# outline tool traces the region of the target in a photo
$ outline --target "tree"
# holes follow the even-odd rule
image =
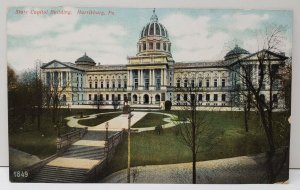
[[[55,71],[46,76],[46,82],[44,88],[44,94],[46,101],[48,107],[52,109],[52,122],[56,124],[59,120],[58,119],[63,119],[58,117],[60,116],[60,109],[63,101],[63,96],[64,94],[70,86],[70,81],[68,81],[64,78],[62,76],[58,71]]]
[[[278,172],[273,170],[281,167],[274,167],[273,163],[274,161],[275,148],[274,137],[274,128],[273,113],[278,101],[277,95],[273,95],[275,91],[282,91],[279,87],[279,67],[283,65],[286,59],[286,57],[280,54],[280,48],[283,42],[284,38],[283,34],[285,30],[283,26],[271,25],[272,26],[267,26],[263,32],[259,33],[258,40],[259,44],[258,47],[258,51],[255,55],[255,60],[256,64],[254,64],[253,60],[243,61],[238,60],[232,65],[228,67],[231,71],[237,74],[237,78],[233,79],[239,81],[234,88],[240,88],[240,92],[245,95],[240,98],[248,99],[254,105],[254,109],[259,113],[261,126],[264,130],[266,139],[268,144],[267,159],[266,163],[267,167],[268,179],[270,183],[274,182]],[[257,65],[257,68],[253,67]],[[248,94],[250,98],[247,98]]]
[[[210,128],[208,130],[209,122],[207,116],[207,112],[201,111],[197,111],[197,107],[200,107],[197,102],[196,93],[203,93],[203,88],[199,87],[195,87],[192,85],[187,84],[187,87],[177,87],[174,92],[179,92],[183,94],[183,101],[180,100],[176,103],[180,108],[177,113],[178,118],[177,119],[178,123],[177,126],[179,137],[182,143],[186,145],[192,154],[192,183],[195,184],[196,182],[196,170],[197,154],[199,153],[201,144],[200,142],[205,138],[203,134],[208,131],[210,131],[210,134],[206,134],[206,138],[211,138],[211,145],[215,144],[221,139],[217,138],[213,138],[214,130]],[[210,108],[213,110],[213,107]]]

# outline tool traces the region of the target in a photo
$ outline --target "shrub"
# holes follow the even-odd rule
[[[162,125],[159,125],[155,127],[155,133],[159,135],[161,134],[162,130],[163,130]]]
[[[172,105],[171,101],[167,100],[166,102],[165,100],[165,109],[166,111],[170,111],[172,106]]]

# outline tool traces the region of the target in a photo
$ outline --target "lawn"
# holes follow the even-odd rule
[[[88,126],[93,127],[105,122],[118,116],[122,114],[120,112],[118,113],[102,114],[98,115],[96,118],[80,120],[78,122],[79,124]]]
[[[249,132],[245,132],[243,121],[243,112],[206,112],[205,116],[207,120],[207,127],[201,135],[200,137],[201,141],[200,150],[197,156],[198,161],[225,158],[246,155],[253,155],[259,153],[264,152],[266,148],[266,142],[264,132],[260,126],[258,116],[254,113],[251,114],[249,129]],[[178,127],[166,129],[159,135],[151,131],[139,133],[133,133],[131,137],[132,166],[148,165],[155,164],[168,164],[188,162],[192,161],[190,149],[184,144],[180,135]],[[107,169],[107,174],[109,174],[127,167],[127,138],[125,137],[118,146],[113,158]],[[278,147],[288,140],[287,138],[283,139],[279,137],[290,130],[287,122],[283,125],[276,125],[276,122],[285,121],[282,113],[275,113],[275,138]]]
[[[147,114],[140,120],[131,127],[134,128],[139,128],[150,127],[154,127],[160,125],[166,124],[168,122],[162,121],[162,119],[168,117],[166,116],[161,114],[149,113]]]
[[[41,119],[41,130],[39,131],[36,126],[37,126],[37,119],[31,121],[29,115],[26,116],[26,121],[20,125],[14,131],[9,134],[9,146],[16,149],[35,155],[42,159],[50,156],[56,153],[56,147],[57,129],[53,127],[55,125],[52,123],[51,110],[44,110]],[[113,110],[82,109],[72,109],[71,112],[67,111],[66,109],[62,109],[61,112],[63,118],[70,115],[77,115],[81,112],[86,115],[88,114],[92,114],[104,112],[109,112]],[[60,133],[62,134],[67,132],[71,129],[66,126],[60,128]],[[10,117],[9,120],[10,123],[18,119]]]

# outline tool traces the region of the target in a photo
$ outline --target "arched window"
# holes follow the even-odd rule
[[[133,102],[137,102],[137,95],[135,93],[133,96]]]
[[[157,94],[155,97],[155,99],[156,103],[160,102],[160,95]]]
[[[180,80],[177,80],[177,88],[180,88]]]
[[[265,95],[263,94],[260,95],[260,100],[263,102],[265,102]]]

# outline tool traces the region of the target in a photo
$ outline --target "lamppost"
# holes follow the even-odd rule
[[[105,125],[106,133],[106,141],[108,141],[108,133],[109,123],[107,121]]]
[[[131,162],[130,158],[131,154],[130,143],[130,134],[131,132],[130,133],[131,128],[130,130],[131,124],[131,119],[133,116],[134,115],[130,112],[134,111],[130,109],[130,108],[129,106],[128,115],[128,160],[127,175],[127,183],[130,183],[130,160]]]

